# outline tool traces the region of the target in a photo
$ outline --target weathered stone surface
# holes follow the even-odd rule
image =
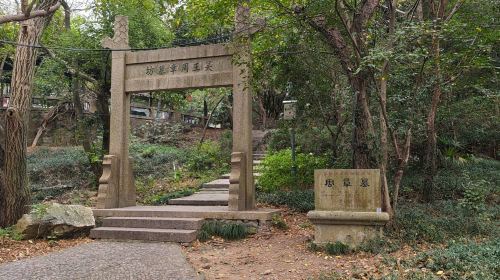
[[[91,207],[90,208],[78,205],[63,205],[55,203],[41,206],[37,211],[32,211],[32,213],[23,215],[16,225],[16,230],[23,234],[24,239],[41,238],[51,236],[59,238],[88,234],[91,228],[95,227],[95,221]]]
[[[380,171],[377,169],[334,169],[332,170],[315,170],[315,209],[321,211],[321,210],[330,211],[346,211],[375,212],[380,211],[382,203],[381,200]]]
[[[308,212],[308,217],[315,226],[315,243],[322,244],[340,242],[344,243],[352,247],[356,247],[365,241],[382,235],[382,227],[389,219],[389,215],[381,211],[382,204],[381,200],[380,177],[380,171],[376,169],[365,169],[363,170],[315,170],[315,211]]]
[[[117,16],[115,22],[114,37],[103,39],[103,46],[112,50],[110,141],[109,155],[116,158],[115,163],[111,162],[104,171],[99,190],[99,201],[98,208],[109,209],[116,207],[127,207],[136,205],[136,195],[128,146],[130,129],[130,97],[132,93],[138,92],[162,90],[233,86],[233,124],[233,152],[244,154],[246,163],[241,183],[243,191],[237,194],[244,205],[236,210],[255,210],[255,189],[252,168],[252,107],[251,80],[251,65],[250,16],[248,1],[244,1],[238,7],[235,14],[236,32],[238,36],[233,47],[238,52],[235,56],[233,51],[225,45],[197,46],[133,52],[124,50],[129,48],[128,23],[127,17]]]
[[[322,244],[340,242],[350,245],[352,247],[356,247],[365,241],[382,235],[382,227],[389,219],[388,213],[366,212],[330,211],[310,211],[307,216],[315,226],[315,243]]]

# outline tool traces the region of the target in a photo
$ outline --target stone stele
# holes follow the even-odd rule
[[[308,213],[308,217],[315,226],[315,243],[319,244],[334,243],[338,241],[353,247],[357,247],[362,242],[382,235],[382,227],[389,219],[389,215],[381,211],[382,205],[382,197],[380,183],[380,170],[376,169],[352,169],[338,170],[315,170],[315,210]]]

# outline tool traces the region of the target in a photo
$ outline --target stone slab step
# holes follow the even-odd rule
[[[254,166],[259,165],[263,162],[260,160],[253,160],[253,164]]]
[[[263,160],[261,159],[265,158],[266,154],[253,154],[253,159],[256,160]]]
[[[271,220],[273,214],[280,213],[280,209],[259,209],[247,211],[230,211],[227,206],[198,206],[176,205],[163,205],[161,206],[133,206],[121,208],[107,209],[93,209],[94,216],[101,217],[157,217],[180,218],[194,218],[217,219],[255,220]]]
[[[204,219],[198,218],[173,218],[151,217],[109,217],[103,219],[102,227],[113,227],[136,228],[163,229],[174,229],[193,230],[200,229]]]
[[[223,192],[212,192],[196,193],[190,196],[174,199],[169,200],[168,205],[182,205],[205,206],[218,206],[216,205],[228,206],[229,192]]]
[[[196,193],[205,194],[214,194],[229,193],[229,188],[227,189],[203,189]]]
[[[101,227],[90,230],[90,238],[101,239],[135,240],[170,242],[187,243],[194,241],[197,237],[197,230],[166,229],[135,228],[109,227]]]
[[[203,184],[202,189],[228,189],[230,184],[229,181],[229,179],[218,179],[211,182]]]
[[[221,175],[221,178],[219,179],[229,179],[230,177],[230,173],[225,174]],[[254,177],[259,177],[262,175],[259,173],[254,173],[254,175],[253,173]]]

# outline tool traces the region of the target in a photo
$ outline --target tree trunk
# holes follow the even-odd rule
[[[437,27],[435,27],[432,37],[432,54],[434,62],[434,69],[433,73],[435,79],[432,94],[432,99],[431,104],[427,118],[426,127],[427,146],[426,148],[424,160],[425,160],[424,167],[425,174],[424,179],[423,193],[422,196],[424,201],[428,202],[432,202],[433,182],[437,169],[437,132],[435,126],[435,121],[440,98],[442,93],[441,84],[440,53],[440,42]]]
[[[82,87],[80,81],[77,77],[73,76],[71,77],[72,85],[72,96],[75,113],[77,124],[77,129],[81,137],[82,145],[87,155],[89,155],[93,152],[92,150],[91,137],[88,129],[85,124],[85,116],[83,111],[83,107],[80,96]],[[89,157],[89,160],[94,174],[98,179],[102,174],[101,166],[98,162],[94,161]]]
[[[3,167],[4,173],[4,186],[0,196],[2,200],[0,212],[0,227],[10,226],[15,223],[26,211],[26,206],[29,202],[29,189],[26,170],[27,132],[29,116],[31,105],[33,80],[37,55],[37,49],[23,46],[17,46],[13,70],[11,88],[11,97],[6,119],[6,140],[5,149],[6,153],[5,162]],[[22,22],[19,35],[18,42],[21,45],[38,45],[40,39],[45,26],[49,23],[51,16],[33,18]],[[47,9],[56,3],[56,0],[41,0],[37,8],[43,10]]]
[[[354,128],[352,145],[353,153],[353,168],[360,169],[372,168],[376,161],[372,157],[373,143],[375,138],[374,133],[371,114],[369,110],[367,97],[368,77],[364,77],[362,74],[357,77],[355,77],[351,83],[356,95],[355,99],[354,114]]]
[[[102,127],[102,148],[103,154],[109,154],[110,132],[110,123],[109,104],[108,99],[109,101],[109,94],[103,88],[102,91],[98,94],[96,100],[96,111],[98,114],[101,121]]]
[[[394,214],[393,209],[391,205],[389,189],[387,178],[388,154],[388,139],[387,135],[388,131],[383,112],[383,110],[386,110],[387,98],[387,79],[385,78],[387,63],[384,67],[384,71],[381,83],[380,84],[380,99],[381,103],[380,118],[380,154],[380,165],[379,165],[381,176],[381,186],[382,194],[383,210],[389,214],[391,218]]]

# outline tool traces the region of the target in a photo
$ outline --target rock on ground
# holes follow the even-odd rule
[[[23,215],[16,225],[16,230],[23,235],[25,239],[43,238],[48,236],[58,238],[71,237],[77,235],[87,235],[91,228],[95,227],[95,220],[91,208],[86,207],[79,205],[64,205],[56,203],[52,204],[44,204],[38,205],[33,209],[31,213]]]

